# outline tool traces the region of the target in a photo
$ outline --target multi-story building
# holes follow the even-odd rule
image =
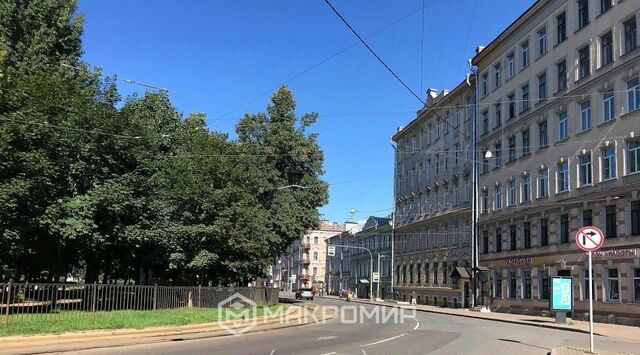
[[[395,298],[406,300],[415,295],[419,303],[458,306],[465,306],[469,303],[470,223],[470,202],[472,197],[471,158],[471,123],[474,95],[471,82],[465,80],[450,92],[446,90],[437,95],[434,89],[428,89],[426,106],[417,113],[417,117],[406,127],[400,129],[392,138],[396,145],[395,162],[395,192],[396,214],[395,239]]]
[[[322,220],[317,229],[311,231],[297,240],[294,240],[288,248],[286,253],[276,262],[279,266],[281,278],[280,282],[284,288],[294,292],[299,288],[308,288],[313,287],[320,292],[324,292],[326,253],[326,240],[331,237],[339,234],[344,231],[345,227],[336,223],[332,223]],[[284,286],[288,283],[288,287]]]
[[[376,217],[370,216],[364,224],[361,230],[352,235],[350,239],[350,246],[366,249],[351,249],[349,253],[349,258],[351,263],[348,287],[356,292],[357,297],[366,298],[370,296],[370,287],[373,286],[373,296],[383,298],[390,297],[391,267],[391,227],[390,218]],[[380,295],[378,295],[378,284],[371,282],[371,269],[375,272],[380,272]],[[380,256],[380,267],[378,267],[378,256]]]
[[[587,257],[574,244],[574,236],[580,227],[590,225],[598,226],[606,235],[603,251],[594,255],[595,295],[594,320],[634,324],[640,324],[640,203],[640,57],[637,26],[640,9],[640,1],[618,0],[538,0],[484,49],[480,48],[473,61],[478,69],[478,112],[480,163],[480,217],[479,240],[481,265],[490,269],[490,278],[483,288],[483,300],[495,310],[535,314],[548,312],[549,275],[571,276],[574,280],[574,318],[582,319],[588,310]]]
[[[326,240],[327,245],[332,244],[342,246],[346,246],[346,248],[340,247],[336,247],[335,252],[335,256],[331,257],[327,256],[326,261],[326,276],[327,294],[338,295],[341,290],[346,290],[350,288],[351,272],[351,254],[352,250],[348,248],[353,239],[354,234],[358,232],[362,229],[363,225],[352,222],[345,222],[345,230],[341,233],[331,237]]]

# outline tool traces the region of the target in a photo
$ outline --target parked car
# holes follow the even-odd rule
[[[303,299],[312,300],[313,300],[314,296],[314,291],[310,288],[301,288],[296,291],[295,298],[299,300]]]

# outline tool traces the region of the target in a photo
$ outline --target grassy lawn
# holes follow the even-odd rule
[[[93,314],[89,312],[72,311],[44,314],[18,315],[12,316],[9,327],[5,326],[3,317],[0,317],[0,336],[39,334],[55,334],[72,331],[104,329],[140,329],[148,327],[170,325],[182,325],[213,322],[218,320],[218,309],[192,308],[180,308],[152,311],[132,311],[128,310],[116,311],[100,311]],[[283,305],[269,306],[268,314],[276,314],[285,310]],[[256,312],[256,316],[261,317],[265,312],[265,307],[259,307]],[[233,318],[232,314],[225,313],[221,315],[222,319]]]

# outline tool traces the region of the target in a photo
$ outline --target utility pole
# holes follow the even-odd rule
[[[472,133],[471,138],[472,162],[472,175],[473,195],[471,208],[472,212],[471,235],[472,239],[471,243],[472,275],[472,282],[473,296],[471,300],[471,304],[472,308],[478,305],[478,270],[479,262],[478,243],[479,195],[478,166],[479,162],[478,158],[477,139],[477,123],[479,104],[477,68],[473,67],[470,59],[469,64],[474,77],[473,91],[474,93],[474,102],[472,116]]]
[[[394,190],[393,203],[391,225],[391,285],[390,290],[392,299],[395,299],[394,289],[395,277],[395,235],[394,231],[395,227],[396,207],[397,187],[397,183],[396,179],[397,173],[397,146],[394,141],[390,137],[389,141],[394,151]]]
[[[373,280],[372,282],[373,276],[373,256],[372,252],[368,248],[355,246],[343,245],[335,245],[335,247],[344,248],[358,249],[367,251],[370,255],[370,266],[369,287],[369,291],[370,301],[373,302]]]

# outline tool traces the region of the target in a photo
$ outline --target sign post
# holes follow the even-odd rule
[[[335,256],[335,246],[333,245],[329,245],[328,248],[328,253],[327,255],[331,257]]]
[[[593,322],[593,285],[592,256],[592,252],[599,249],[604,244],[604,236],[601,230],[592,226],[586,226],[579,230],[576,235],[576,244],[580,249],[588,252],[588,264],[589,270],[588,274],[589,294],[589,323],[590,345],[590,352],[594,353]]]

